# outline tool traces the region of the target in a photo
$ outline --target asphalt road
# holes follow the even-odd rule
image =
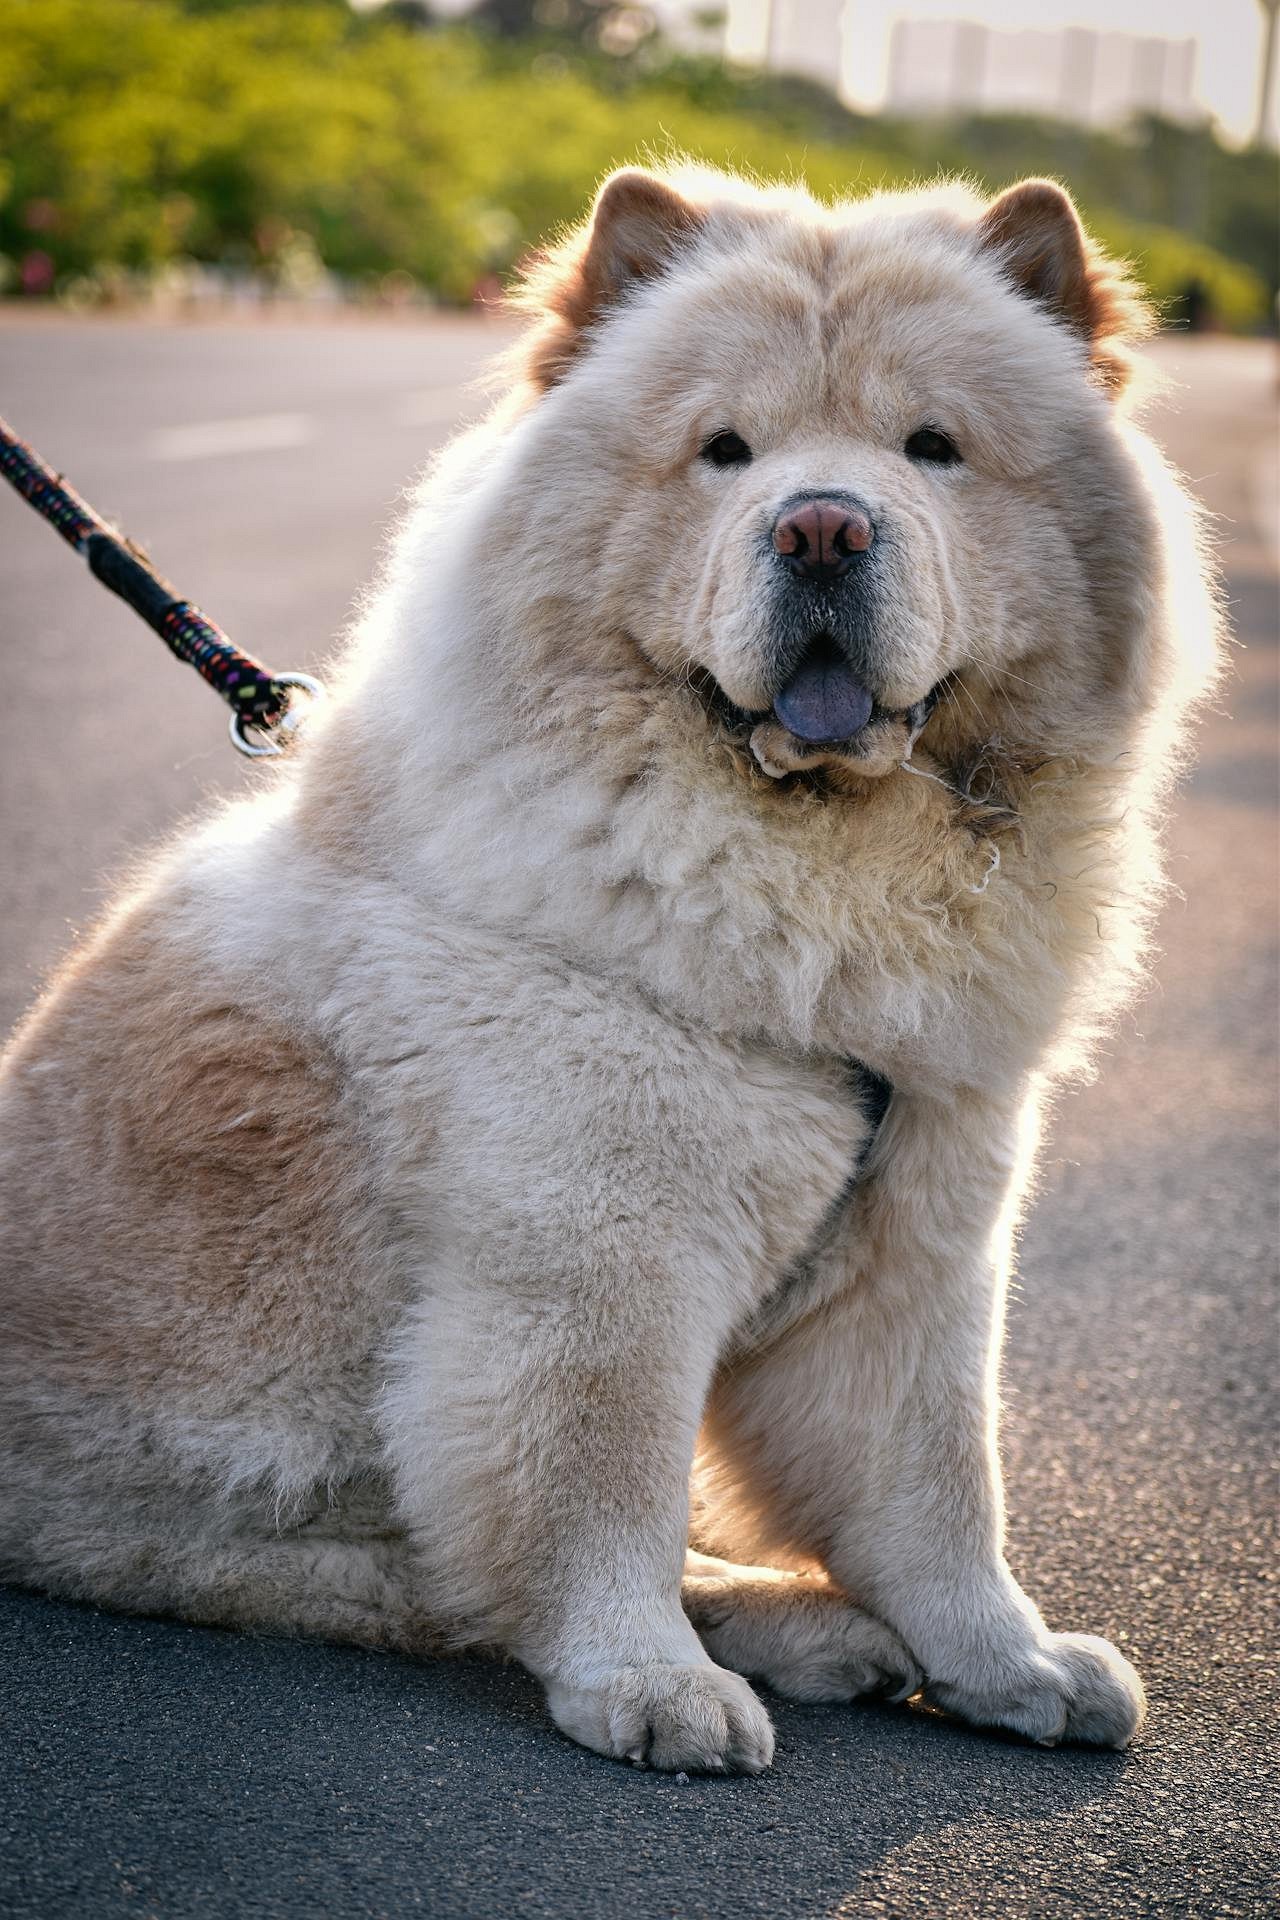
[[[1276,1358],[1276,750],[1275,361],[1265,346],[1192,341],[1160,347],[1161,365],[1186,385],[1155,408],[1158,432],[1222,522],[1235,627],[1243,646],[1172,826],[1173,870],[1184,895],[1166,912],[1156,985],[1113,1043],[1100,1081],[1063,1101],[1052,1128],[1010,1320],[1005,1437],[1013,1563],[1056,1625],[1109,1633],[1140,1663],[1151,1691],[1150,1731],[1129,1755],[1034,1750],[911,1711],[811,1709],[777,1702],[778,1762],[761,1780],[679,1782],[597,1760],[557,1737],[522,1673],[474,1661],[416,1665],[381,1656],[123,1619],[22,1594],[0,1595],[0,1913],[54,1920],[132,1916],[632,1916],[632,1920],[861,1915],[1258,1915],[1275,1910],[1276,1565],[1270,1541]],[[0,322],[0,409],[140,540],[181,588],[275,666],[321,661],[373,567],[399,487],[456,415],[458,389],[500,337],[482,324],[198,327]],[[234,760],[217,699],[90,580],[58,540],[8,496],[0,500],[4,867],[0,885],[0,1022],[15,1016],[130,854],[250,771]]]

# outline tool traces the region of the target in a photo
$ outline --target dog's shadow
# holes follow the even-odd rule
[[[802,1707],[770,1699],[779,1737],[775,1767],[760,1779],[676,1778],[603,1761],[569,1744],[550,1727],[536,1685],[519,1670],[470,1658],[419,1664],[389,1656],[128,1619],[0,1590],[0,1684],[12,1763],[0,1788],[9,1887],[32,1890],[6,1912],[61,1915],[261,1913],[602,1916],[820,1916],[926,1910],[954,1910],[968,1884],[1007,1885],[1019,1897],[1038,1885],[1073,1886],[1108,1854],[1106,1838],[1136,1759],[1068,1750],[1045,1752],[908,1709]]]

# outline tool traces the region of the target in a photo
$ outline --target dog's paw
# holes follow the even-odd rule
[[[686,1608],[708,1652],[722,1665],[758,1678],[783,1697],[809,1703],[847,1702],[868,1694],[902,1702],[921,1687],[924,1677],[911,1654],[893,1630],[848,1601],[839,1591],[795,1579],[756,1586],[748,1580],[704,1583],[685,1598]]]
[[[842,1612],[823,1624],[823,1631],[797,1633],[792,1644],[766,1663],[747,1667],[779,1695],[807,1703],[848,1702],[861,1697],[876,1697],[898,1704],[919,1691],[924,1676],[907,1648],[890,1628],[856,1608],[846,1605]],[[714,1643],[708,1647],[719,1659]]]
[[[990,1679],[977,1684],[928,1682],[927,1700],[974,1723],[1006,1727],[1045,1746],[1067,1741],[1123,1749],[1140,1729],[1145,1716],[1145,1695],[1141,1680],[1129,1662],[1106,1640],[1086,1634],[1050,1634],[1009,1667],[1002,1665]]]
[[[740,1676],[713,1665],[652,1664],[618,1669],[599,1685],[589,1688],[552,1684],[547,1689],[548,1706],[558,1727],[575,1741],[605,1755],[671,1771],[759,1773],[770,1765],[775,1741],[769,1716],[752,1690]]]

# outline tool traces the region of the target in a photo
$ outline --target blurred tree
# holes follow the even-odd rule
[[[618,4],[616,0],[479,0],[467,15],[470,24],[508,39],[530,38],[541,35],[555,36],[612,54],[630,54],[657,32],[655,14],[646,6]]]
[[[436,16],[429,0],[385,0],[384,11],[387,18],[414,30],[425,30],[436,24]]]
[[[194,15],[209,15],[228,14],[242,9],[253,0],[175,0],[181,11]],[[349,10],[351,0],[298,0],[299,4],[328,8],[344,12]]]

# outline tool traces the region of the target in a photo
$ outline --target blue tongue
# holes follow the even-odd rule
[[[774,715],[796,738],[811,744],[835,744],[849,740],[869,722],[874,702],[871,693],[854,678],[848,664],[837,657],[810,658],[801,665],[774,701]]]

